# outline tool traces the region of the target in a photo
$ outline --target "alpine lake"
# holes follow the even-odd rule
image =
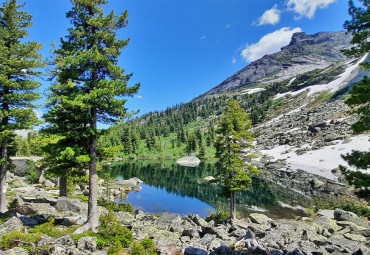
[[[126,199],[116,198],[116,203],[131,203],[133,207],[150,213],[170,212],[185,215],[192,213],[205,217],[219,208],[226,210],[230,207],[228,199],[219,196],[221,189],[221,185],[214,183],[209,183],[203,179],[208,176],[213,176],[216,172],[215,162],[201,162],[199,166],[195,167],[187,167],[179,165],[174,161],[154,161],[134,160],[116,162],[103,167],[102,175],[109,173],[110,178],[117,179],[129,179],[133,177],[137,177],[143,181],[140,191],[130,192]],[[237,193],[237,211],[242,218],[253,212],[262,213],[273,218],[291,218],[304,215],[303,210],[296,210],[302,206],[306,206],[309,202],[309,198],[275,183],[258,176],[253,177],[252,185],[246,190]]]

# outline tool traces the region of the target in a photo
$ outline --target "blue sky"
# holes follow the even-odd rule
[[[119,38],[131,38],[129,45],[122,52],[119,63],[127,72],[133,74],[130,84],[141,82],[141,88],[138,95],[128,99],[127,107],[133,111],[140,109],[141,113],[163,109],[181,102],[187,102],[217,85],[255,59],[272,52],[289,43],[292,32],[301,31],[311,34],[322,31],[343,31],[343,22],[349,18],[347,12],[348,0],[110,0],[104,9],[109,10],[114,9],[117,14],[127,9],[129,14],[129,26],[119,31]],[[34,26],[29,29],[29,39],[42,43],[44,47],[41,54],[48,58],[52,40],[59,42],[59,38],[67,34],[66,29],[71,26],[64,14],[71,8],[69,0],[28,0],[24,10],[34,15],[33,20]],[[50,83],[44,81],[40,92],[45,92]]]

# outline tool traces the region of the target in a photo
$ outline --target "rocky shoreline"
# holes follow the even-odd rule
[[[182,217],[178,214],[170,213],[152,214],[137,210],[133,213],[119,211],[114,213],[116,219],[133,232],[134,239],[139,240],[149,238],[153,240],[160,254],[212,255],[267,254],[273,255],[284,254],[370,254],[370,228],[368,222],[353,213],[336,209],[332,211],[320,211],[315,215],[297,220],[277,219],[272,219],[262,214],[252,213],[248,218],[235,222],[226,221],[222,223],[208,222],[197,215],[192,214]],[[0,237],[13,231],[25,231],[39,224],[47,222],[52,216],[57,226],[74,226],[82,224],[86,221],[87,211],[87,204],[77,198],[57,198],[58,191],[53,188],[54,183],[49,180],[40,184],[28,185],[24,177],[19,177],[9,173],[10,195],[18,200],[18,205],[6,213],[9,218],[0,227]],[[33,245],[38,254],[107,254],[107,250],[97,250],[96,237],[84,237],[75,242],[71,235],[54,238],[45,235]],[[107,185],[104,181],[100,181],[100,196],[110,199],[139,189],[140,180],[136,178],[113,182]],[[8,250],[0,251],[0,254],[30,254],[19,246]],[[98,206],[99,216],[109,212],[106,208]],[[85,187],[78,187],[75,194],[82,194],[86,192]]]

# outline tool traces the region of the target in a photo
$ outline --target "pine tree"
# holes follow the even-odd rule
[[[107,124],[116,123],[129,115],[124,107],[126,100],[122,97],[132,95],[138,91],[139,83],[132,87],[126,86],[132,74],[124,75],[124,69],[117,65],[118,59],[122,49],[127,45],[128,41],[117,39],[117,30],[127,26],[127,10],[117,17],[113,11],[105,16],[102,6],[106,4],[107,0],[71,0],[73,7],[66,15],[71,21],[73,27],[68,30],[69,35],[61,39],[61,47],[55,50],[55,60],[56,66],[55,71],[57,83],[63,85],[70,83],[75,86],[76,92],[74,97],[67,96],[67,100],[73,101],[74,106],[81,108],[81,113],[77,115],[81,119],[82,132],[88,141],[84,148],[88,150],[90,160],[89,169],[89,186],[88,219],[85,226],[75,231],[79,233],[90,229],[94,231],[98,224],[97,205],[97,163],[98,159],[97,148],[98,137],[100,133],[97,128],[97,121]],[[70,109],[70,113],[74,113],[76,109]]]
[[[355,6],[353,1],[349,0],[349,9],[348,11],[352,19],[345,22],[344,27],[353,35],[352,44],[354,45],[351,49],[342,51],[348,56],[359,57],[370,52],[370,0],[359,0],[363,6],[359,7]],[[360,115],[360,120],[352,125],[352,130],[356,133],[361,133],[370,130],[370,78],[366,76],[359,83],[354,86],[350,92],[350,97],[344,102],[357,110],[353,111]],[[370,175],[359,171],[350,171],[340,165],[341,172],[345,175],[348,182],[358,188],[357,195],[370,200]],[[353,151],[351,154],[341,155],[350,165],[360,169],[367,170],[370,166],[370,152]],[[361,63],[361,67],[366,70],[370,70],[370,62]]]
[[[247,130],[251,128],[251,121],[245,111],[240,106],[236,100],[232,100],[227,105],[224,112],[221,116],[217,125],[215,145],[218,171],[216,175],[216,181],[221,182],[223,186],[221,195],[230,198],[230,214],[232,220],[236,220],[236,192],[244,189],[251,185],[252,181],[251,176],[261,172],[251,164],[246,164],[243,156],[241,152],[241,148],[251,148],[253,147],[251,143],[254,139],[251,132]]]
[[[33,41],[27,42],[23,41],[28,35],[26,29],[32,26],[32,16],[25,11],[18,10],[26,4],[18,4],[16,0],[9,0],[4,2],[0,10],[0,103],[0,187],[0,212],[6,211],[6,174],[9,163],[9,159],[8,146],[11,142],[14,136],[13,130],[18,129],[29,129],[38,121],[34,111],[35,105],[32,103],[41,96],[35,91],[41,84],[31,79],[42,74],[34,69],[44,66],[41,56],[38,52],[43,46]]]
[[[43,161],[43,168],[46,169],[48,174],[59,178],[59,196],[67,196],[67,180],[76,177],[80,177],[86,174],[84,170],[90,162],[89,152],[87,146],[90,137],[85,133],[88,121],[88,109],[85,105],[72,99],[78,96],[79,90],[77,86],[70,81],[65,84],[56,84],[50,87],[47,103],[48,111],[43,117],[48,124],[42,131],[45,136],[59,136],[56,140],[43,147],[45,154]]]

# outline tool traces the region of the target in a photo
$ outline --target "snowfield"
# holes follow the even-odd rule
[[[351,167],[342,159],[341,155],[349,153],[353,150],[366,151],[370,150],[370,135],[359,135],[351,137],[351,142],[345,143],[341,140],[333,141],[337,144],[324,147],[318,150],[307,151],[304,155],[298,155],[294,152],[298,149],[285,145],[278,146],[270,150],[262,150],[261,153],[272,156],[276,159],[286,159],[289,167],[294,170],[300,169],[308,172],[322,176],[326,178],[334,180],[338,178],[332,174],[331,170],[336,168],[340,165],[345,166],[352,170],[356,170],[355,168]],[[282,154],[282,153],[292,148],[292,151],[288,153]],[[367,173],[370,173],[370,169],[367,169]]]

